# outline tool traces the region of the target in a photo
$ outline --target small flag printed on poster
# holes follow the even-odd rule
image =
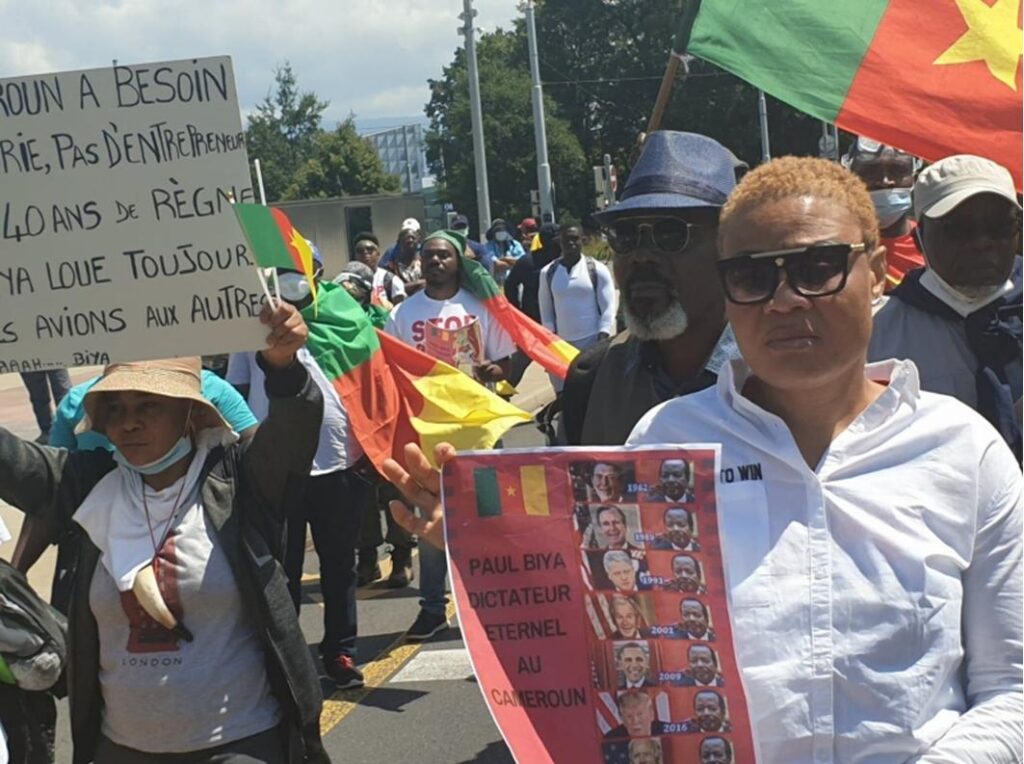
[[[474,469],[473,473],[476,498],[478,517],[492,517],[516,515],[548,516],[550,512],[548,497],[548,480],[544,465],[526,465],[518,468],[512,467],[500,471],[496,468],[488,467]]]

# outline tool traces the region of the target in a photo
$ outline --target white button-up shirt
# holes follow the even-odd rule
[[[657,406],[641,419],[628,440],[630,444],[722,443],[718,488],[719,516],[736,653],[748,700],[760,764],[889,763],[948,764],[1022,761],[1022,476],[1013,456],[994,429],[973,411],[950,397],[921,392],[913,363],[891,361],[867,366],[868,376],[889,386],[831,445],[814,471],[806,465],[785,423],[739,394],[750,372],[741,361],[723,368],[716,387]]]

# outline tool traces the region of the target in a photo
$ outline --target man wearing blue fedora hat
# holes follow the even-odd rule
[[[725,320],[724,302],[715,271],[718,211],[735,185],[736,159],[730,151],[711,138],[686,132],[658,131],[649,135],[618,202],[597,216],[614,254],[614,273],[620,292],[626,331],[581,353],[571,367],[562,398],[565,434],[569,444],[612,445],[622,444],[640,417],[659,402],[711,386],[721,365],[738,352]]]

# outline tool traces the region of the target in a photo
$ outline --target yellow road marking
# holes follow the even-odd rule
[[[329,698],[324,701],[320,722],[321,735],[325,736],[359,705],[363,699],[375,689],[381,686],[421,649],[424,643],[406,643],[404,634],[393,642],[375,659],[362,667],[365,683],[364,687],[337,691]],[[449,601],[445,615],[450,620],[454,617],[455,611],[454,601]]]

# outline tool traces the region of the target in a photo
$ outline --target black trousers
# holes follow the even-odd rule
[[[297,610],[301,603],[301,584],[307,524],[310,528],[320,565],[320,583],[324,609],[324,636],[319,647],[326,661],[340,654],[355,656],[357,628],[355,551],[359,540],[367,484],[351,470],[343,470],[310,477],[289,505],[286,530],[285,569],[289,579],[289,589]]]
[[[373,486],[368,486],[363,506],[364,515],[358,548],[378,547],[386,541],[395,548],[412,550],[416,545],[415,537],[395,522],[388,508],[389,501],[399,499],[400,493],[389,481]],[[386,535],[382,534],[380,516],[383,511],[387,530]]]
[[[101,737],[94,760],[95,764],[287,764],[284,735],[278,726],[264,732],[236,741],[212,748],[194,752],[157,754],[147,753],[116,744],[105,737]]]

